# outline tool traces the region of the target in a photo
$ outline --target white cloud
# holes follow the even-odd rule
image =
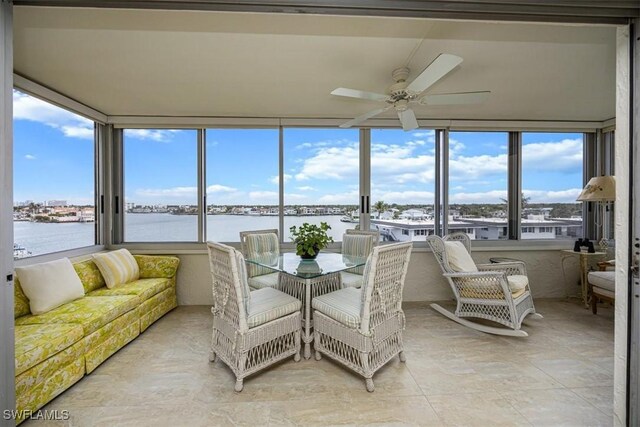
[[[269,181],[273,184],[278,185],[279,183],[279,176],[274,176],[269,179]],[[287,173],[283,174],[284,180],[285,183],[289,181],[289,180],[294,177],[290,174],[285,174]]]
[[[523,193],[525,197],[530,197],[530,203],[575,203],[577,198],[582,190],[581,188],[572,188],[570,189],[553,191],[531,190],[524,189]]]
[[[125,129],[125,138],[130,138],[142,140],[150,140],[158,142],[166,142],[173,138],[173,135],[182,131],[178,130],[144,129]]]
[[[14,120],[26,120],[41,123],[60,131],[66,136],[71,138],[86,139],[94,139],[94,123],[90,120],[53,105],[31,96],[19,92],[14,90],[13,95],[13,116]]]
[[[455,204],[488,203],[503,203],[502,199],[507,199],[507,190],[493,190],[491,191],[484,192],[466,193],[455,193],[451,194],[449,198],[449,202]]]
[[[187,186],[189,187],[177,187],[161,189],[136,189],[134,193],[138,196],[151,198],[154,197],[163,199],[172,198],[178,199],[189,198],[194,198],[197,194],[197,187]],[[195,202],[195,199],[192,201]]]
[[[207,193],[226,193],[238,191],[236,188],[231,187],[217,184],[212,184],[214,185],[210,185],[206,188]]]
[[[399,204],[430,204],[434,202],[434,193],[426,191],[391,191],[389,192],[376,192],[372,194],[372,198],[373,202],[381,200],[388,204],[396,203]]]
[[[36,158],[36,156],[29,154],[27,154],[23,157],[27,160],[35,160]]]
[[[253,191],[249,192],[248,196],[251,202],[251,203],[274,204],[278,204],[279,200],[279,193],[272,191]]]
[[[582,168],[583,160],[583,143],[582,139],[567,139],[557,142],[539,142],[523,145],[522,150],[523,154],[522,156],[523,168],[530,169],[559,172],[576,171]]]
[[[300,187],[295,187],[297,190],[302,191],[317,191],[314,187],[308,186],[298,186]]]
[[[324,205],[337,204],[343,204],[356,205],[358,204],[359,194],[357,191],[352,191],[350,192],[341,193],[335,194],[327,194],[320,197],[315,203]]]

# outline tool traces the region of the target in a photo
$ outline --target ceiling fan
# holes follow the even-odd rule
[[[417,103],[421,105],[453,105],[474,104],[483,102],[488,98],[490,91],[438,94],[421,96],[421,94],[451,71],[464,60],[460,57],[445,53],[440,55],[423,70],[412,82],[408,83],[406,80],[410,72],[409,68],[404,67],[393,70],[392,77],[397,82],[388,88],[389,95],[344,88],[338,88],[332,91],[332,95],[375,101],[386,102],[386,106],[366,113],[342,124],[340,128],[348,128],[361,123],[394,107],[405,132],[419,127],[414,111],[408,106],[412,103]]]

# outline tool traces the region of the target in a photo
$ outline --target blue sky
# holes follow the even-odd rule
[[[14,92],[14,196],[16,201],[65,199],[73,203],[93,203],[93,122],[18,92]],[[357,204],[359,172],[358,131],[354,129],[319,129],[287,128],[284,133],[285,204]],[[207,192],[209,204],[278,204],[278,133],[276,129],[212,129],[207,131]],[[195,204],[197,195],[196,130],[125,130],[125,201],[139,204]],[[428,204],[433,202],[435,158],[434,131],[420,129],[410,132],[390,130],[372,130],[371,190],[373,202]],[[497,203],[506,196],[507,178],[507,132],[450,132],[450,203]],[[582,134],[524,133],[523,138],[523,193],[534,202],[574,202],[582,186]]]

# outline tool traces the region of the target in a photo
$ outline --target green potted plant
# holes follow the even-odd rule
[[[310,224],[305,222],[299,227],[293,226],[289,228],[292,235],[293,240],[296,245],[296,254],[304,259],[314,259],[321,249],[325,248],[333,239],[326,232],[332,228],[325,222],[321,222],[319,226],[314,224]]]

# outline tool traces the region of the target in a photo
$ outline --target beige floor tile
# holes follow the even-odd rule
[[[375,393],[367,393],[362,378],[325,357],[320,361],[304,360],[296,364],[291,358],[246,379],[243,393],[233,392],[235,379],[230,369],[221,362],[208,363],[208,354],[212,321],[209,307],[179,307],[157,322],[144,333],[51,403],[45,408],[70,410],[70,422],[25,423],[26,426],[83,426],[246,425],[438,425],[442,422],[453,425],[527,425],[608,425],[612,409],[610,381],[613,374],[613,311],[604,307],[596,317],[575,302],[536,300],[537,309],[545,315],[543,320],[528,319],[523,326],[530,337],[520,338],[489,335],[469,329],[447,319],[425,304],[406,307],[407,326],[404,336],[407,364],[400,363],[397,357],[375,374]],[[448,308],[453,309],[451,302],[444,302]]]
[[[613,398],[614,396],[613,387],[588,387],[586,388],[572,388],[571,390],[590,403],[607,415],[613,417]]]
[[[609,426],[613,424],[613,418],[608,416],[591,404],[570,390],[566,389],[554,389],[552,390],[534,390],[503,392],[502,394],[508,402],[534,426]]]
[[[556,360],[532,360],[531,363],[555,379],[566,387],[585,387],[608,386],[613,386],[613,376],[611,371],[607,371],[597,366],[578,359],[558,359]]]
[[[351,425],[418,426],[440,426],[442,423],[424,396],[393,398],[386,397],[376,392],[358,395],[348,399],[329,400],[310,398],[303,401],[291,402],[274,402],[271,414],[270,425],[278,426],[285,425],[315,426],[338,425]]]
[[[529,426],[531,425],[507,400],[497,393],[460,393],[449,395],[440,395],[428,397],[429,402],[443,422],[450,426],[477,426],[481,427],[490,426]]]

